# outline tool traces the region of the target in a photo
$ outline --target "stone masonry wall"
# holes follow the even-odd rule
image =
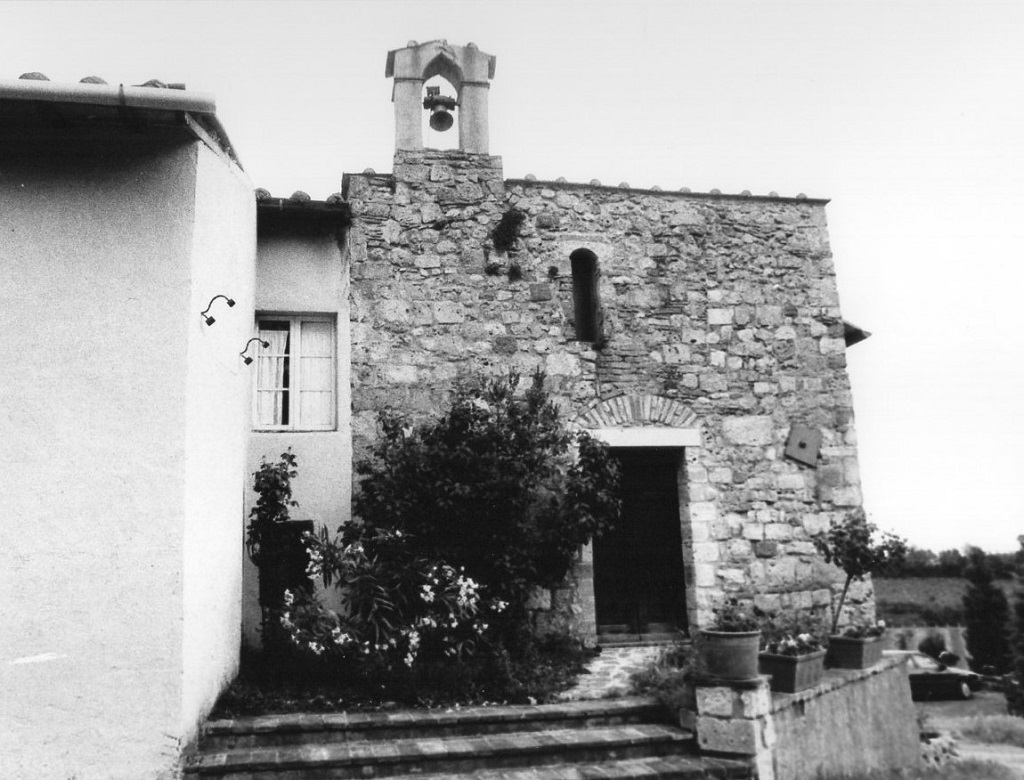
[[[682,524],[690,626],[707,625],[713,605],[729,594],[749,601],[769,612],[794,609],[827,613],[837,585],[836,572],[819,558],[809,537],[861,505],[852,402],[847,374],[843,329],[822,201],[657,191],[527,180],[502,181],[500,157],[428,150],[396,153],[394,175],[347,175],[344,188],[355,218],[351,231],[353,434],[356,457],[376,433],[375,411],[386,406],[425,416],[443,407],[453,380],[464,372],[544,369],[557,400],[583,426],[688,424],[700,427],[703,446],[687,448]],[[586,247],[598,257],[605,345],[575,340],[570,253]],[[794,423],[820,430],[823,441],[816,468],[782,457],[786,439]],[[495,251],[490,232],[511,207],[525,213],[518,240],[506,254]],[[850,611],[874,614],[870,583],[851,589]]]

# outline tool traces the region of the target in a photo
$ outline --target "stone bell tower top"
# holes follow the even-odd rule
[[[488,123],[488,101],[489,81],[494,77],[496,57],[481,52],[472,42],[464,46],[454,46],[441,39],[420,44],[412,40],[405,48],[390,51],[387,58],[386,77],[394,79],[392,99],[395,107],[396,135],[396,150],[418,150],[423,148],[422,121],[424,83],[431,77],[440,76],[447,80],[455,90],[458,109],[459,150],[467,153],[489,154]]]

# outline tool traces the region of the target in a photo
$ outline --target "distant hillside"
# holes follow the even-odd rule
[[[963,625],[962,599],[968,583],[962,578],[946,577],[942,578],[903,578],[897,579],[873,578],[878,616],[892,626]],[[1016,584],[1014,580],[996,580],[1012,601]]]

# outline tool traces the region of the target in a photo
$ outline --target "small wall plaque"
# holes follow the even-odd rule
[[[822,434],[819,430],[799,425],[793,424],[784,452],[785,456],[809,466],[816,466],[822,438]]]

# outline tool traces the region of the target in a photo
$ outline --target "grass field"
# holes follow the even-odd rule
[[[873,578],[878,616],[894,626],[947,625],[963,625],[962,600],[967,584],[963,578],[917,578],[899,579]],[[1015,589],[1014,580],[1001,580],[997,581],[1011,600]]]

